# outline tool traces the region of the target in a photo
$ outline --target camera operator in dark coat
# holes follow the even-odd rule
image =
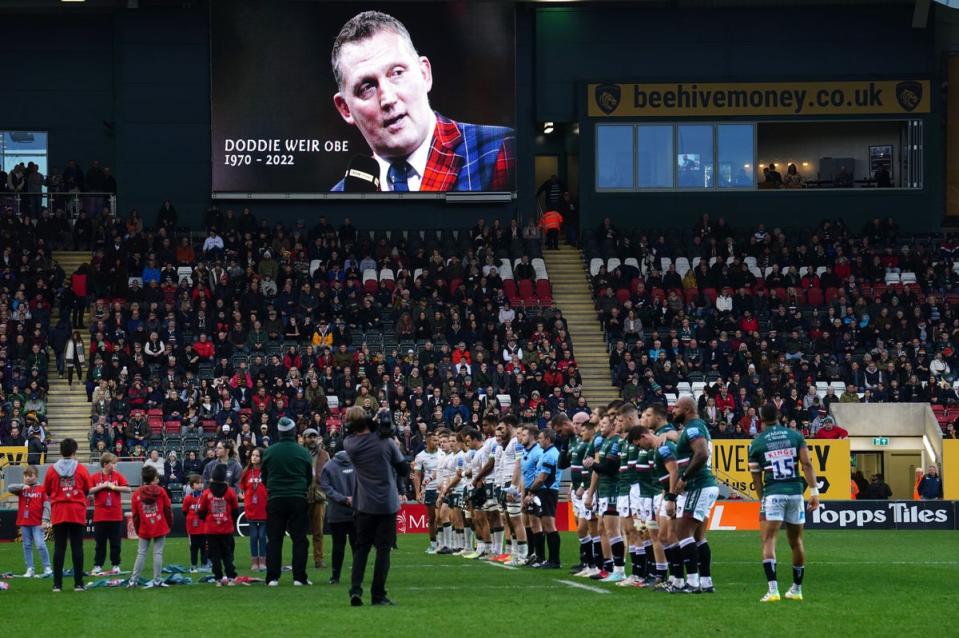
[[[401,507],[397,486],[397,476],[406,477],[409,473],[409,466],[394,439],[389,411],[380,410],[374,419],[370,418],[362,407],[354,406],[347,411],[344,447],[355,468],[355,484],[352,501],[356,523],[356,543],[353,558],[350,600],[352,606],[362,606],[362,586],[368,556],[372,548],[377,548],[371,591],[372,605],[393,605],[386,595],[386,582],[390,565],[390,552],[396,541],[396,514]]]

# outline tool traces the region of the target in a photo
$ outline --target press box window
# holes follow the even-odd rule
[[[633,190],[635,173],[633,160],[634,136],[634,126],[628,125],[599,125],[596,129],[596,164],[597,168],[596,179],[596,190]]]
[[[673,125],[642,125],[637,127],[637,152],[638,188],[673,188],[674,184],[673,163]]]

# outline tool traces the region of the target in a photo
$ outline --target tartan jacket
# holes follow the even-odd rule
[[[420,191],[510,191],[514,189],[516,157],[514,131],[507,127],[480,125],[453,121],[437,113],[437,121],[432,140],[425,171],[421,181]],[[332,188],[333,192],[342,192],[345,181],[341,180]]]

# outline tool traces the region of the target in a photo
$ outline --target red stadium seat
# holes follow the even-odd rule
[[[684,294],[685,300],[687,304],[694,302],[699,294],[699,290],[696,288],[688,288],[684,290]]]
[[[661,288],[653,288],[651,292],[651,296],[654,301],[659,301],[666,298],[666,292]]]
[[[704,288],[702,291],[707,298],[711,304],[715,305],[718,296],[716,288]]]
[[[823,294],[821,289],[817,288],[811,288],[806,291],[807,299],[807,303],[812,306],[821,306],[823,303]]]
[[[831,287],[826,289],[825,294],[825,300],[827,304],[831,304],[833,300],[835,300],[838,295],[838,288]]]
[[[456,290],[462,285],[463,281],[461,278],[451,279],[449,286],[449,290],[452,295]]]
[[[163,421],[163,429],[164,433],[169,434],[175,434],[179,433],[180,423],[179,421]]]
[[[629,290],[625,288],[621,288],[616,291],[616,298],[621,304],[630,299],[631,294]]]
[[[208,433],[215,433],[217,429],[217,425],[216,421],[211,419],[206,419],[208,420],[203,420],[201,424],[204,431]]]
[[[536,294],[539,299],[541,304],[547,305],[552,304],[553,300],[551,286],[548,280],[542,279],[536,281]]]
[[[148,425],[152,434],[162,434],[163,430],[163,422],[162,417],[158,417],[150,416],[148,419]]]
[[[518,281],[518,289],[519,295],[523,302],[527,304],[536,304],[537,300],[536,294],[534,288],[533,282],[527,279]]]
[[[515,280],[511,279],[504,279],[503,282],[504,293],[512,305],[519,301],[519,297],[517,293],[517,286]]]

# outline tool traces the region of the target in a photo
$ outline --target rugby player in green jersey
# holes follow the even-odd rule
[[[707,519],[719,493],[718,485],[711,469],[711,439],[706,424],[698,416],[694,400],[690,397],[682,397],[675,404],[673,410],[673,424],[684,426],[676,445],[677,460],[681,474],[677,489],[676,522],[678,543],[686,570],[686,583],[682,593],[713,593],[711,574],[711,550],[706,539]]]
[[[652,479],[657,483],[660,489],[653,499],[653,516],[656,520],[658,538],[665,547],[657,560],[657,578],[656,589],[669,592],[682,590],[682,565],[675,540],[677,487],[679,480],[679,472],[675,444],[671,441],[658,436],[648,426],[639,426],[631,430],[629,437],[647,451]],[[665,410],[657,404],[653,413],[658,419],[665,419]],[[667,565],[671,579],[666,580]]]
[[[771,403],[760,407],[762,430],[750,444],[748,455],[750,470],[757,495],[761,502],[760,517],[760,532],[763,550],[763,565],[768,584],[768,592],[762,597],[761,602],[780,602],[776,570],[776,539],[781,526],[785,523],[789,543],[792,550],[793,584],[785,594],[786,599],[801,601],[805,559],[803,536],[805,517],[803,494],[806,484],[811,488],[808,509],[813,510],[819,507],[818,483],[805,440],[799,432],[780,425],[777,408]]]
[[[633,516],[634,512],[630,505],[631,495],[635,489],[637,494],[636,499],[638,505],[638,478],[636,472],[636,464],[638,447],[628,442],[626,436],[630,429],[640,423],[639,414],[635,405],[627,402],[618,409],[618,428],[623,439],[618,481],[617,511],[620,518],[620,531],[627,543],[631,564],[631,575],[616,584],[622,587],[633,587],[641,578],[639,559],[640,535],[636,527]]]
[[[591,467],[595,460],[595,453],[601,447],[604,440],[602,433],[601,423],[605,414],[605,407],[599,407],[590,415],[589,426],[593,433],[585,452],[583,460],[582,479],[581,488],[584,514],[587,520],[587,528],[592,540],[592,550],[593,564],[575,575],[580,577],[591,578],[600,574],[604,565],[604,556],[611,556],[607,538],[601,527],[595,500],[587,506],[586,499],[593,475]]]
[[[613,401],[600,421],[604,439],[601,447],[597,450],[592,467],[593,475],[584,503],[587,507],[591,507],[593,500],[598,498],[598,511],[602,519],[602,528],[608,543],[609,553],[604,553],[604,565],[599,574],[591,576],[592,579],[615,583],[625,579],[625,544],[621,535],[618,512],[616,505],[618,485],[619,464],[622,442],[618,429],[617,411],[623,401]]]
[[[592,540],[588,525],[589,521],[583,502],[583,460],[592,440],[595,430],[590,424],[589,415],[583,412],[575,414],[572,420],[574,434],[575,438],[570,442],[565,452],[567,464],[570,470],[570,486],[568,496],[576,522],[576,530],[580,545],[580,563],[572,568],[570,574],[576,574],[594,565],[592,554]]]

